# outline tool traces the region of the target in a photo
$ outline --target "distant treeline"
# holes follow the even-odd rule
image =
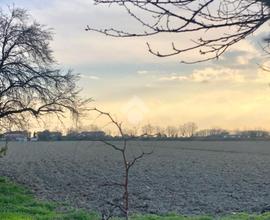
[[[184,141],[195,140],[202,140],[214,141],[223,140],[221,141],[230,140],[270,140],[270,132],[263,130],[228,131],[223,129],[219,129],[217,128],[200,130],[196,131],[196,127],[191,124],[184,129],[183,128],[178,130],[172,127],[163,130],[159,129],[157,133],[157,130],[146,128],[141,130],[145,132],[142,134],[137,134],[134,132],[130,133],[126,132],[126,138],[132,140],[180,140]],[[100,130],[90,131],[69,131],[66,135],[58,131],[53,131],[45,130],[40,132],[36,132],[31,135],[31,133],[27,131],[13,131],[2,134],[2,139],[13,141],[69,141],[106,140],[119,140],[123,138],[116,135],[112,135]]]

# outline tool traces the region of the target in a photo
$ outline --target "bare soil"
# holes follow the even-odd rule
[[[130,181],[131,203],[132,210],[136,212],[158,213],[177,212],[183,214],[212,214],[216,215],[234,212],[262,212],[270,209],[270,142],[194,142],[169,141],[129,142],[130,157],[142,150],[147,151],[154,150],[153,154],[141,160],[131,171]],[[109,180],[117,181],[122,179],[122,165],[119,153],[99,142],[45,142],[17,143],[10,143],[7,156],[0,160],[0,175],[8,177],[29,187],[39,198],[68,203],[75,207],[83,208],[93,211],[102,211],[105,201],[118,198],[121,191],[117,187],[103,186]]]

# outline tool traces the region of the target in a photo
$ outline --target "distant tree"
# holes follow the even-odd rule
[[[154,127],[150,124],[146,124],[148,125],[144,125],[142,128],[142,133],[145,135],[151,135],[149,136],[153,135],[154,131]]]
[[[177,127],[173,126],[168,126],[166,129],[167,138],[168,137],[174,138],[178,137],[178,131]]]
[[[125,129],[125,134],[126,134],[131,137],[136,137],[138,134],[138,127],[134,126],[128,129]]]
[[[53,57],[50,45],[52,38],[52,32],[44,26],[36,22],[31,20],[29,15],[26,10],[20,8],[12,7],[6,12],[0,9],[0,124],[3,129],[6,125],[19,126],[23,125],[29,121],[31,116],[38,118],[46,114],[54,114],[58,117],[64,116],[67,110],[77,116],[85,103],[90,100],[82,100],[79,96],[79,92],[76,86],[77,77],[70,71],[65,72],[55,68],[56,63]]]
[[[157,137],[165,137],[166,136],[165,129],[159,126],[155,126],[154,128],[154,132]]]
[[[269,0],[176,0],[163,0],[159,1],[155,0],[94,0],[95,4],[111,5],[114,4],[125,9],[129,15],[137,21],[142,27],[141,31],[130,32],[126,30],[110,28],[102,29],[97,29],[89,26],[85,29],[100,32],[107,35],[115,37],[128,37],[151,36],[166,33],[177,34],[180,38],[183,33],[189,33],[192,39],[190,45],[178,43],[179,45],[172,43],[171,48],[171,52],[165,53],[153,49],[148,42],[147,45],[150,53],[160,57],[165,57],[177,55],[190,51],[195,51],[202,55],[198,60],[192,60],[187,62],[191,63],[208,60],[219,57],[222,54],[231,46],[244,39],[255,32],[260,27],[270,19],[270,5]]]
[[[41,132],[38,132],[37,134],[38,140],[45,141],[49,141],[50,139],[50,131],[49,130],[45,130]]]
[[[248,130],[237,132],[236,135],[237,135],[241,138],[265,138],[269,137],[269,132],[259,129],[260,130]]]
[[[89,130],[92,131],[100,131],[101,130],[97,125],[93,124],[91,125],[90,126]]]
[[[79,134],[80,134],[78,130],[76,129],[70,129],[68,130],[66,135],[67,139],[72,140],[78,140],[79,138]]]
[[[196,123],[193,122],[189,122],[184,124],[180,126],[179,125],[179,130],[180,136],[185,137],[193,137],[195,133],[198,128],[198,125],[197,127]]]
[[[227,135],[230,133],[224,129],[220,128],[211,128],[213,129],[209,129],[209,136],[222,136]]]
[[[37,134],[38,140],[43,141],[57,141],[61,140],[62,136],[62,133],[60,132],[54,131],[56,132],[52,132],[48,130],[45,130],[41,132],[37,132]]]
[[[179,127],[179,133],[180,137],[186,137],[187,135],[187,129],[186,131],[187,127],[186,128],[185,124],[181,125]]]
[[[209,129],[200,130],[194,134],[196,135],[194,136],[201,137],[224,137],[230,135],[229,131],[225,130],[226,129],[216,128],[213,128]]]
[[[107,136],[112,136],[113,131],[112,133],[111,129],[106,128],[105,130],[104,128],[104,132],[105,132]]]

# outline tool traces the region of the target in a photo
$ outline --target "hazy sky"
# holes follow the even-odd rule
[[[108,7],[94,6],[91,0],[49,0],[45,1],[31,0],[3,0],[0,5],[4,7],[8,4],[25,7],[37,21],[54,29],[54,39],[52,46],[59,65],[66,69],[70,68],[81,75],[80,85],[83,89],[82,94],[95,100],[92,105],[111,112],[124,121],[132,125],[137,123],[142,124],[148,123],[163,125],[177,125],[189,121],[194,121],[202,128],[217,127],[222,127],[231,129],[260,128],[270,129],[270,74],[259,69],[257,65],[266,61],[267,57],[263,55],[259,45],[260,41],[265,34],[263,28],[254,36],[230,49],[219,61],[214,61],[201,64],[191,65],[180,64],[180,59],[198,56],[198,54],[188,54],[183,57],[158,58],[148,53],[145,42],[149,41],[155,47],[165,51],[173,40],[180,45],[188,42],[190,36],[178,36],[164,35],[153,38],[120,39],[107,37],[97,33],[83,31],[87,25],[98,27],[115,26],[137,28],[133,20],[117,7]],[[268,24],[264,29],[268,30]]]

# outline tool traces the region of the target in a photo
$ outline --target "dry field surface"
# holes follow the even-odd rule
[[[182,142],[178,141],[156,142],[129,142],[130,156],[141,150],[147,151],[154,150],[153,154],[140,161],[131,171],[130,187],[133,211],[155,213],[176,212],[184,214],[220,214],[243,211],[254,212],[261,212],[269,209],[270,199],[270,142]],[[8,155],[0,160],[0,173],[28,186],[38,197],[56,201],[67,202],[75,207],[85,208],[89,210],[100,210],[106,200],[116,198],[119,194],[117,187],[101,186],[109,180],[120,180],[122,173],[122,166],[121,159],[118,153],[101,143],[97,142],[52,142],[18,143],[10,143]]]

